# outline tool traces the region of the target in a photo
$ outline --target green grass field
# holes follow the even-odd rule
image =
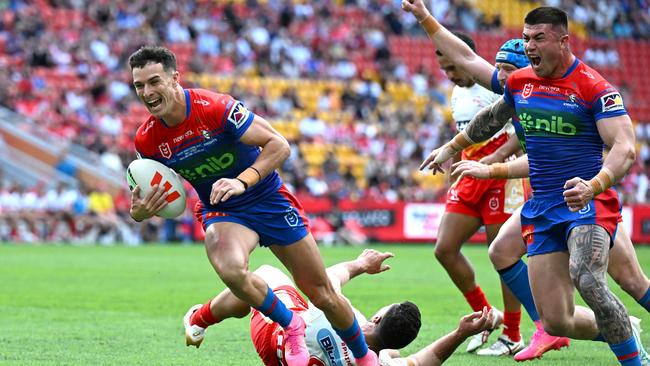
[[[260,365],[249,337],[247,319],[230,319],[210,329],[201,349],[187,348],[184,343],[182,317],[190,305],[206,301],[224,287],[208,263],[202,246],[84,247],[58,246],[17,246],[1,245],[0,250],[0,365]],[[344,288],[345,295],[367,316],[384,304],[408,299],[420,305],[423,317],[423,327],[417,340],[403,352],[407,353],[422,347],[455,327],[460,316],[468,312],[469,307],[434,258],[431,246],[375,246],[380,250],[390,250],[397,256],[390,260],[391,270],[380,275],[359,277]],[[537,365],[617,365],[605,343],[575,341],[569,349],[547,354]],[[498,277],[489,264],[485,247],[473,246],[463,250],[475,266],[480,283],[491,302],[501,307]],[[515,364],[510,358],[490,359],[464,354],[464,346],[449,360],[448,365],[500,365]],[[356,247],[323,248],[322,253],[327,265],[355,257],[362,250]],[[650,327],[650,315],[616,286],[611,285],[633,315],[644,319],[643,325]],[[267,249],[257,249],[250,260],[252,269],[264,263],[279,265]],[[646,271],[650,270],[650,248],[638,248],[638,257]],[[524,337],[528,339],[532,333],[532,323],[525,317],[522,321]],[[650,330],[643,334],[644,343],[650,346]]]

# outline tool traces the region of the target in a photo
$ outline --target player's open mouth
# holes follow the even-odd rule
[[[158,106],[162,103],[162,98],[161,98],[146,102],[147,104],[150,108],[154,108]]]
[[[528,57],[530,61],[533,66],[539,66],[539,65],[541,62],[541,58],[538,56],[529,55]]]

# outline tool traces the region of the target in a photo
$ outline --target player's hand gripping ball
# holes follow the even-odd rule
[[[127,166],[126,177],[131,192],[135,189],[136,185],[140,187],[140,199],[144,198],[152,189],[153,186],[157,185],[164,188],[167,193],[166,200],[168,204],[157,212],[156,215],[167,219],[176,218],[184,212],[186,205],[186,195],[181,178],[171,169],[157,161],[149,159],[137,159]]]

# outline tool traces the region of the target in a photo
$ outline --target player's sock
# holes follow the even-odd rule
[[[502,280],[509,288],[515,296],[521,303],[524,307],[530,318],[535,322],[541,321],[536,309],[529,282],[527,269],[527,265],[521,259],[511,266],[501,270],[497,270]]]
[[[463,294],[469,304],[474,311],[482,311],[483,308],[486,307],[491,310],[491,306],[488,301],[485,295],[480,286],[477,286],[476,288],[468,292]]]
[[[634,337],[634,335],[627,340],[621,343],[615,344],[609,344],[610,348],[614,353],[617,357],[621,365],[632,366],[641,365],[638,346]]]
[[[649,312],[650,312],[650,287],[649,287],[645,294],[638,300],[636,301]]]
[[[355,317],[352,324],[349,328],[345,330],[341,330],[334,328],[336,332],[346,344],[353,354],[356,359],[362,358],[367,354],[368,350],[364,335]]]
[[[515,342],[519,342],[521,339],[520,327],[521,313],[520,311],[516,312],[504,312],[504,319],[503,323],[504,327],[503,334],[507,336],[511,341]]]
[[[291,310],[287,309],[283,302],[279,300],[279,299],[272,290],[268,288],[266,296],[263,302],[260,306],[255,308],[263,314],[284,328],[286,328],[290,323],[293,316],[293,312]]]
[[[196,325],[202,328],[206,328],[210,326],[219,322],[219,320],[212,313],[210,307],[211,301],[206,302],[200,309],[194,312],[190,318],[190,325]]]

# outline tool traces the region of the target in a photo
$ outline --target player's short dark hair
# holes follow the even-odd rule
[[[138,68],[142,68],[150,63],[161,63],[165,72],[171,72],[176,71],[177,67],[176,59],[174,53],[165,47],[157,46],[143,46],[130,56],[128,62],[131,69]]]
[[[476,48],[474,40],[467,34],[463,32],[457,31],[453,31],[452,33],[461,40],[468,45],[473,52],[476,52]],[[437,56],[443,56],[443,53],[438,49],[435,50]]]
[[[527,25],[550,24],[555,27],[561,27],[563,31],[568,32],[568,15],[564,10],[554,7],[543,6],[532,10],[526,16],[524,21]]]
[[[378,333],[378,347],[382,349],[400,349],[411,343],[418,335],[421,325],[421,315],[417,305],[408,301],[393,305],[382,318],[378,326],[377,335]]]

